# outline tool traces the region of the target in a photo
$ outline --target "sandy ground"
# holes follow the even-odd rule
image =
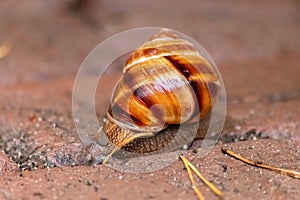
[[[209,155],[202,159],[199,155],[199,141],[197,141],[185,155],[211,181],[225,193],[225,199],[298,199],[299,195],[300,181],[290,177],[247,165],[223,154],[220,149],[225,145],[241,155],[274,166],[300,171],[300,69],[299,12],[300,4],[296,1],[246,1],[240,2],[180,1],[176,3],[169,0],[164,2],[154,1],[147,3],[134,0],[126,1],[88,1],[82,4],[74,1],[30,1],[25,2],[13,1],[4,1],[0,3],[0,44],[7,42],[11,44],[12,49],[8,56],[0,60],[0,149],[0,199],[131,199],[135,197],[139,199],[197,199],[192,189],[183,163],[179,160],[163,169],[149,173],[126,173],[117,171],[102,165],[92,165],[93,159],[81,143],[73,136],[52,127],[53,121],[74,130],[72,114],[72,87],[77,70],[85,57],[97,44],[113,34],[135,27],[152,26],[167,27],[185,33],[201,43],[214,59],[223,77],[227,92],[229,124],[231,128],[225,130],[221,139]],[[244,135],[251,130],[256,137],[243,141],[224,143]],[[218,199],[200,182],[199,186],[207,199]]]

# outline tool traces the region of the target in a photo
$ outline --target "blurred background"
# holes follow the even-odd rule
[[[18,81],[29,81],[50,79],[67,76],[74,76],[81,63],[90,50],[106,38],[118,32],[133,28],[146,26],[165,27],[179,31],[188,35],[198,41],[211,55],[221,70],[226,71],[226,67],[239,68],[247,67],[258,67],[256,75],[260,80],[267,77],[266,73],[264,77],[259,73],[261,61],[269,61],[280,58],[284,59],[291,54],[299,54],[300,46],[299,36],[300,4],[298,0],[284,1],[213,1],[199,1],[195,0],[174,2],[170,0],[163,1],[153,0],[148,2],[132,0],[127,1],[113,0],[64,0],[44,1],[31,0],[27,1],[0,1],[0,44],[7,42],[13,46],[10,56],[0,62],[0,84],[11,83]],[[278,67],[282,75],[294,75],[286,72],[289,66],[278,66],[273,62],[275,74]],[[231,76],[224,72],[224,76]]]

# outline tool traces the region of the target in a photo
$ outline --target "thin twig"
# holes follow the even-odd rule
[[[229,155],[250,165],[258,167],[265,169],[266,169],[279,173],[290,176],[291,177],[295,178],[300,179],[300,172],[295,171],[281,168],[274,167],[267,165],[256,162],[253,161],[243,157],[237,154],[230,150],[228,150],[224,148],[221,148],[222,152]]]
[[[186,159],[185,157],[181,156],[180,157],[183,161],[185,166],[187,169],[189,176],[190,179],[192,183],[193,187],[193,188],[199,199],[204,199],[198,188],[196,186],[190,170],[191,168],[195,173],[199,178],[200,178],[202,182],[208,186],[213,192],[214,193],[221,198],[224,198],[224,194],[211,183],[203,177],[201,173],[197,170],[195,166]],[[200,192],[200,196],[199,194]]]
[[[187,170],[188,174],[189,177],[192,184],[192,187],[196,194],[199,200],[204,200],[204,198],[202,194],[196,185],[194,179],[192,175],[191,169],[189,165],[189,161],[184,157],[180,155],[180,157],[182,160]]]

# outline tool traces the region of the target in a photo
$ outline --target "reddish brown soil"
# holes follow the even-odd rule
[[[226,2],[195,1],[152,1],[148,3],[134,0],[126,1],[88,1],[80,6],[72,1],[41,1],[31,0],[26,2],[12,1],[0,2],[0,44],[7,42],[13,46],[9,55],[0,61],[0,145],[2,152],[0,152],[0,199],[131,199],[135,196],[139,199],[196,199],[186,172],[180,160],[161,170],[150,173],[135,174],[119,172],[102,165],[91,166],[92,158],[82,145],[73,136],[52,127],[53,121],[74,129],[71,106],[73,81],[80,64],[92,48],[111,35],[134,27],[153,26],[167,27],[187,34],[202,44],[214,59],[222,74],[225,83],[228,100],[228,114],[231,128],[224,130],[224,134],[239,136],[252,129],[270,138],[227,143],[227,147],[244,156],[274,166],[300,171],[300,78],[299,3],[295,1],[258,1]],[[255,167],[250,166],[224,155],[221,151],[222,141],[203,159],[199,158],[199,146],[197,141],[185,155],[204,175],[225,193],[225,199],[299,199],[300,180]],[[218,199],[200,182],[199,186],[207,199]]]

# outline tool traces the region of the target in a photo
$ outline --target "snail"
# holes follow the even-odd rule
[[[127,151],[137,153],[148,153],[156,151],[166,147],[172,142],[172,146],[177,148],[186,144],[189,140],[186,132],[176,135],[179,125],[199,124],[199,131],[203,128],[203,119],[209,118],[210,112],[215,101],[219,93],[220,83],[217,74],[211,65],[190,42],[179,37],[174,31],[167,29],[162,29],[131,54],[124,66],[121,78],[118,80],[111,98],[111,104],[103,120],[103,124],[101,129],[106,135],[109,140],[116,148],[112,153],[121,148]],[[201,136],[198,132],[197,137]]]

